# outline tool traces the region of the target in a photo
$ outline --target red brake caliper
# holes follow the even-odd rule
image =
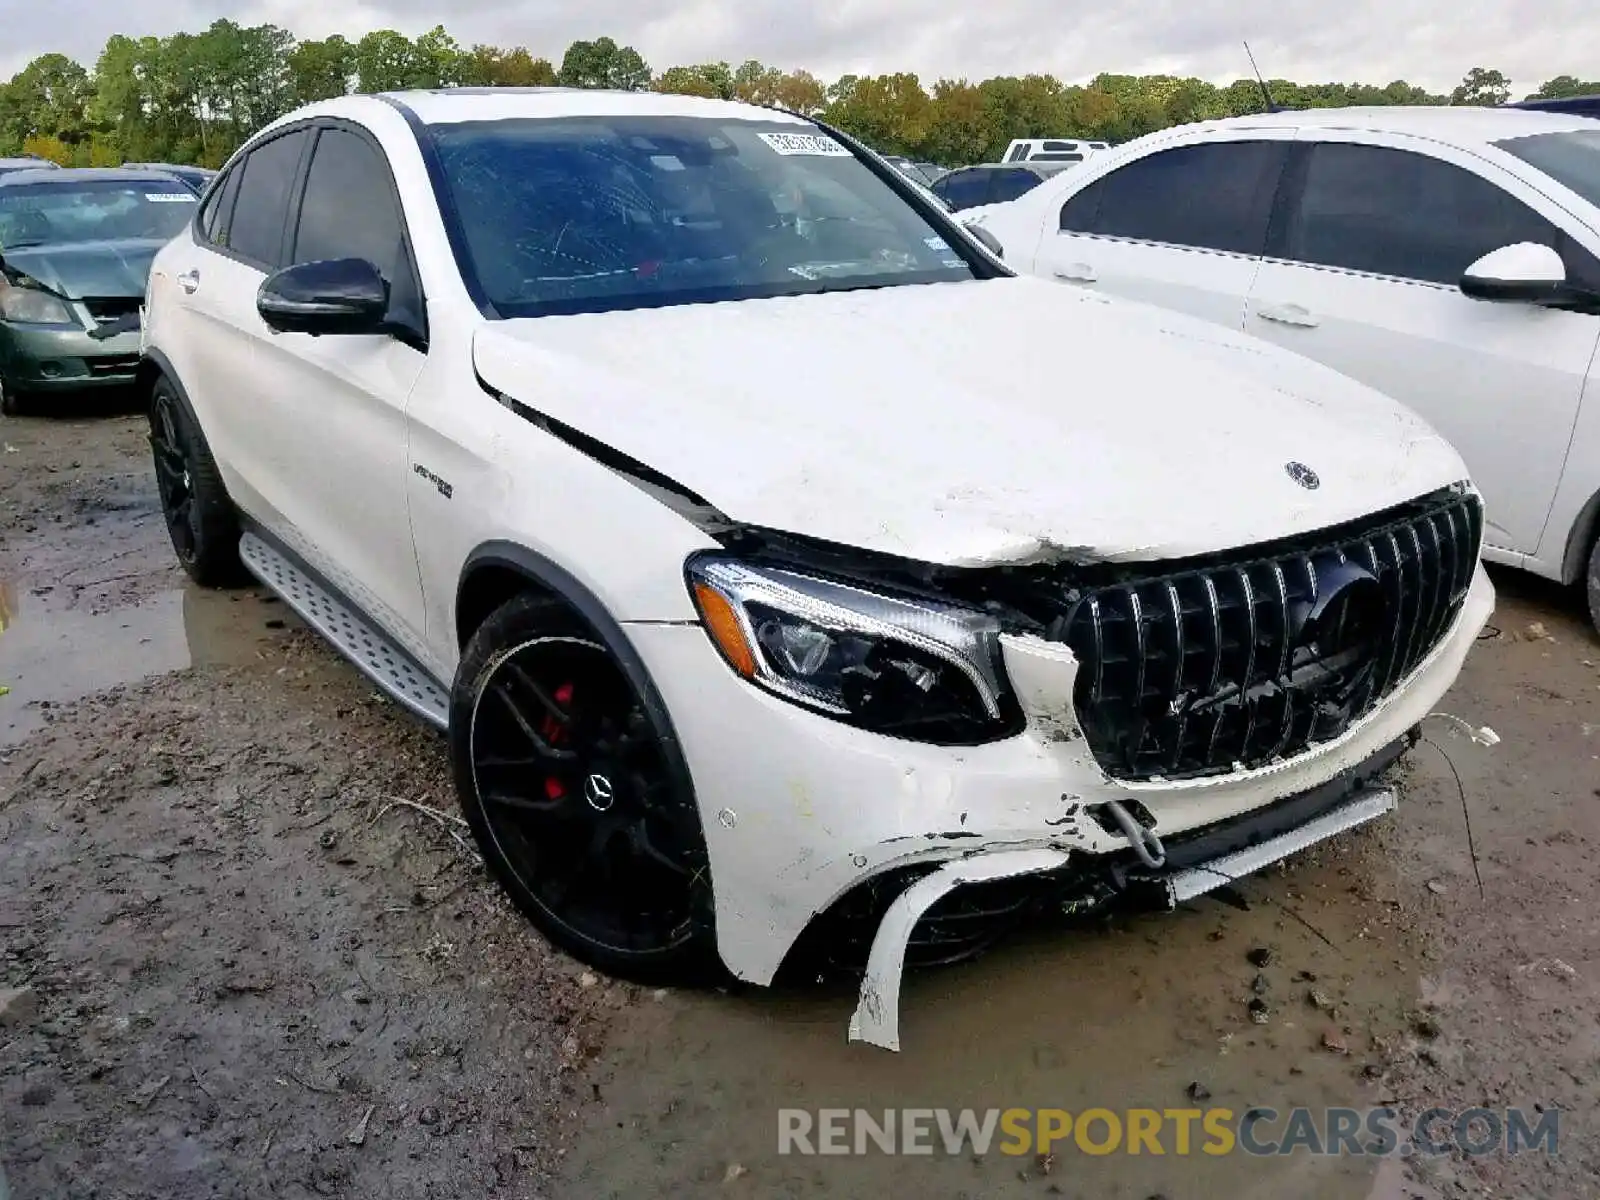
[[[559,745],[568,738],[568,727],[553,714],[547,713],[543,719],[541,733],[548,743],[553,746]],[[553,695],[555,701],[562,709],[566,709],[571,705],[574,689],[572,682],[565,682],[556,689]],[[544,782],[544,789],[549,800],[559,800],[565,793],[565,787],[556,776],[548,776]]]

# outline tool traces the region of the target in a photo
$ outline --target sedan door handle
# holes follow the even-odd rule
[[[200,278],[197,270],[191,270],[177,276],[176,281],[186,294],[193,294],[199,287]]]
[[[1090,265],[1083,263],[1074,263],[1054,269],[1053,273],[1056,278],[1066,281],[1073,282],[1092,283],[1097,281],[1098,277],[1096,272]]]
[[[1311,328],[1319,325],[1319,319],[1302,305],[1291,304],[1265,304],[1257,307],[1256,315],[1263,319],[1293,326]]]

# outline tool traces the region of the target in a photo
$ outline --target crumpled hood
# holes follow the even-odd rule
[[[143,297],[152,261],[166,241],[155,239],[126,239],[72,243],[52,243],[0,251],[7,271],[27,275],[50,290],[70,299]]]
[[[1357,518],[1467,477],[1457,453],[1411,411],[1321,365],[1196,319],[1024,277],[488,323],[475,336],[478,375],[491,387],[628,455],[698,493],[735,520],[928,562],[963,565],[1075,557],[1106,560],[1172,558],[1248,545]],[[1308,465],[1320,481],[1312,490],[1290,477],[1289,463]]]

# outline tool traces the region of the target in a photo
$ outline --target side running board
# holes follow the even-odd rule
[[[254,533],[247,532],[241,538],[239,553],[244,565],[269,589],[397,703],[441,730],[448,728],[449,695],[416,661],[378,628],[325,585]]]

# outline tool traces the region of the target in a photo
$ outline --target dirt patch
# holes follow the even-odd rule
[[[1591,1092],[1600,1074],[1600,881],[1600,649],[1574,596],[1503,573],[1496,624],[1443,706],[1504,739],[1488,749],[1441,720],[1407,762],[1399,814],[1245,884],[1240,907],[1209,898],[1170,916],[1028,935],[974,964],[912,976],[904,996],[901,1056],[844,1043],[848,989],[669,995],[607,983],[553,952],[505,904],[458,841],[442,742],[389,704],[259,592],[201,593],[181,586],[157,512],[138,418],[0,421],[0,584],[8,587],[0,675],[0,875],[0,1158],[19,1196],[630,1196],[648,1195],[1211,1196],[1589,1195],[1600,1170]],[[785,1158],[775,1153],[779,1107],[1191,1107],[1197,1084],[1209,1106],[1561,1107],[1562,1157],[1443,1159],[1088,1157],[1069,1150],[1052,1163],[988,1156]]]
[[[6,496],[29,524],[9,524],[0,562],[10,593],[8,627],[0,637],[0,714],[13,735],[0,743],[0,867],[0,989],[25,989],[31,1016],[0,1029],[0,1156],[16,1196],[522,1196],[543,1194],[581,1106],[577,1074],[614,1010],[638,998],[554,954],[505,903],[458,840],[441,739],[400,713],[260,594],[173,591],[164,529],[121,556],[121,592],[64,586],[63,577],[83,554],[108,554],[85,529],[104,529],[104,513],[149,512],[153,494],[133,419],[92,423],[3,422],[0,434],[33,467]]]

